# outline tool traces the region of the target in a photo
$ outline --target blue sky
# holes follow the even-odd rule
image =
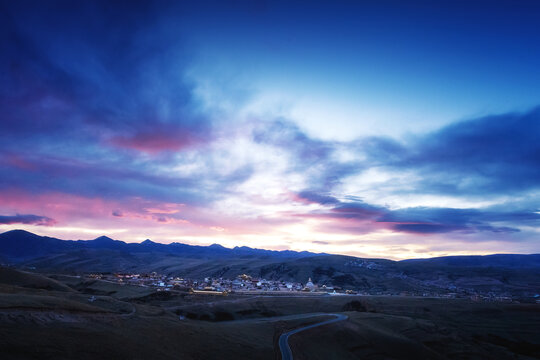
[[[498,252],[530,253],[539,251],[540,137],[540,5],[534,1],[316,2],[199,2],[195,4],[161,1],[118,2],[1,1],[1,79],[0,188],[0,230],[19,228],[63,238],[85,238],[105,234],[130,242],[150,238],[155,241],[320,251],[375,257],[404,258],[456,254],[482,254]]]

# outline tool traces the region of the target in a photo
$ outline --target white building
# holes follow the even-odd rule
[[[305,287],[311,291],[314,291],[315,290],[315,286],[312,281],[310,277],[307,282]]]

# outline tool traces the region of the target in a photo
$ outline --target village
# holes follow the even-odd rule
[[[235,279],[213,278],[207,277],[201,280],[169,276],[153,272],[149,274],[116,273],[94,274],[88,274],[87,278],[127,285],[155,288],[157,292],[183,291],[195,294],[210,295],[247,294],[286,295],[368,295],[391,296],[407,296],[445,298],[466,298],[476,302],[524,302],[522,298],[516,298],[507,293],[484,292],[480,293],[471,289],[458,289],[452,285],[448,289],[437,291],[430,291],[370,292],[346,289],[336,286],[315,284],[310,277],[305,283],[288,281],[259,279],[246,274],[238,275]],[[539,303],[539,296],[535,294],[533,301]]]
[[[242,293],[247,292],[254,293],[258,292],[287,293],[296,292],[320,294],[357,294],[351,290],[344,290],[338,287],[323,285],[318,287],[309,277],[305,283],[285,281],[260,279],[246,274],[238,275],[234,280],[221,278],[211,278],[207,277],[201,280],[190,279],[164,275],[155,272],[148,274],[135,274],[125,273],[103,274],[91,274],[87,275],[88,278],[128,285],[148,287],[152,287],[159,291],[181,290],[204,294],[217,294],[226,295],[229,293]]]

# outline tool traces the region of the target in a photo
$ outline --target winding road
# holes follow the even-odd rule
[[[279,346],[282,356],[282,360],[292,360],[293,358],[292,352],[288,343],[288,340],[290,336],[299,332],[320,326],[340,321],[345,320],[348,318],[346,315],[338,314],[314,314],[305,317],[323,316],[324,315],[333,316],[336,318],[313,324],[296,329],[282,334],[279,339]]]

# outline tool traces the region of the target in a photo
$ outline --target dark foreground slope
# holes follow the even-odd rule
[[[302,314],[320,312],[344,313],[350,318],[346,321],[300,333],[290,338],[295,359],[531,359],[540,357],[540,338],[537,330],[540,326],[540,306],[535,304],[478,303],[469,300],[374,296],[263,297],[242,296],[214,297],[172,291],[164,295],[145,288],[107,283],[91,283],[86,279],[62,275],[51,278],[45,275],[31,274],[0,268],[0,272],[22,280],[20,284],[12,280],[0,282],[0,351],[3,359],[233,359],[280,359],[276,341],[282,333],[307,324],[323,320],[324,316],[307,318]],[[62,287],[46,289],[47,279]],[[107,295],[94,293],[96,288],[107,290]]]

